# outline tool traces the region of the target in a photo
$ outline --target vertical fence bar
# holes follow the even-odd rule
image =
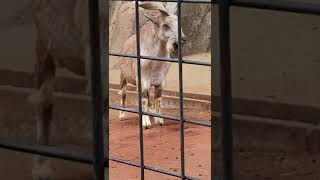
[[[104,106],[105,118],[106,120],[104,126],[104,132],[105,136],[104,143],[105,141],[104,147],[105,147],[104,151],[105,157],[105,172],[106,180],[109,180],[109,156],[110,158],[109,151],[110,148],[109,143],[109,30],[108,32],[109,26],[109,0],[100,0],[100,8],[102,12],[103,22],[102,26],[100,28],[101,29],[102,47],[103,60],[104,60],[102,71],[103,69],[103,78],[104,76],[103,83],[103,87],[105,87],[103,92],[105,96],[104,97]]]
[[[135,0],[135,13],[136,19],[136,39],[137,59],[137,64],[138,82],[137,81],[138,88],[138,92],[139,112],[139,125],[140,145],[140,160],[141,176],[141,180],[144,180],[144,168],[145,170],[144,163],[144,149],[143,132],[143,128],[142,121],[143,117],[142,112],[142,98],[141,79],[141,63],[140,44],[140,30],[139,11],[139,0]]]
[[[214,66],[214,57],[213,52],[215,52],[215,49],[214,49],[216,41],[215,40],[215,33],[214,24],[216,23],[215,20],[216,16],[215,15],[214,6],[215,0],[211,0],[211,42],[211,68],[210,66],[211,72],[211,82],[210,80],[211,86],[211,113],[210,111],[211,115],[211,169],[210,167],[211,175],[211,180],[214,180],[214,174],[215,176],[214,170],[216,162],[213,160],[215,160],[214,149],[214,140],[215,142],[214,135],[214,130],[215,132],[214,126],[215,126],[214,122],[215,117],[213,112],[215,111],[214,104],[214,88],[213,84],[215,75]]]
[[[99,0],[90,0],[88,6],[89,4],[89,15],[90,37],[91,63],[91,75],[92,95],[93,133],[94,142],[93,146],[94,160],[94,168],[96,180],[105,180],[104,165],[104,131],[103,127],[104,109],[102,80],[101,65],[101,61],[104,53],[101,49],[101,40],[100,33],[101,24],[99,4]]]
[[[182,55],[182,42],[181,23],[181,0],[178,0],[177,6],[178,26],[178,49],[179,69],[179,95],[180,123],[180,138],[181,166],[181,179],[184,180],[185,178],[185,162],[184,143],[184,114],[183,95],[183,71],[182,66],[183,68]]]
[[[232,102],[231,79],[231,66],[230,43],[230,4],[229,0],[220,0],[218,10],[219,8],[219,39],[220,61],[220,83],[221,93],[222,129],[221,128],[222,134],[222,166],[223,170],[222,172],[223,180],[233,180],[233,145],[232,122]]]

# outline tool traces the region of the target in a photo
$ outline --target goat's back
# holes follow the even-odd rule
[[[115,64],[114,68],[116,68],[120,69],[120,72],[128,82],[134,85],[136,84],[136,77],[137,73],[136,69],[137,67],[136,58],[134,58],[120,57],[116,59],[117,61]],[[122,53],[132,55],[136,55],[136,37],[137,36],[133,35],[125,42],[124,47],[122,51]]]

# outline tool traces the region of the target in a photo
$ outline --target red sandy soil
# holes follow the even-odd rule
[[[320,180],[320,154],[290,154],[280,151],[278,152],[238,152],[235,158],[235,173],[239,180]],[[175,173],[180,173],[180,141],[179,122],[165,120],[165,126],[153,125],[151,129],[144,130],[144,159],[146,164],[154,166],[171,171]],[[204,180],[210,179],[210,128],[187,124],[184,129],[185,135],[185,152],[186,174]],[[140,162],[139,141],[139,129],[137,115],[130,114],[127,121],[118,121],[118,112],[110,111],[110,156],[132,161],[138,163]],[[0,149],[0,180],[31,180],[31,155],[17,153]],[[89,165],[77,164],[77,163],[54,159],[52,162],[54,166],[53,180],[91,180],[92,169]],[[138,168],[110,161],[110,180],[131,180],[140,179],[140,169]],[[179,180],[177,178],[145,170],[145,180]],[[188,118],[207,120],[210,118],[210,114],[197,111],[186,111],[185,114]],[[164,111],[169,114],[178,114],[177,110]]]
[[[174,173],[180,173],[180,135],[179,122],[165,120],[164,126],[152,125],[151,129],[144,130],[144,159],[146,164],[169,170]],[[201,179],[210,179],[210,138],[211,132],[209,127],[200,127],[195,125],[185,124],[184,130],[185,138],[185,152],[186,174]],[[111,118],[110,131],[110,155],[139,163],[140,162],[139,133],[139,128],[137,119],[137,115],[130,114],[128,120],[119,122],[120,120]],[[131,179],[140,179],[140,169],[136,168],[128,168],[125,166],[119,169],[119,165],[116,163],[110,163],[110,176],[120,180]],[[146,179],[168,180],[177,178],[146,171]],[[198,117],[197,118],[203,119],[208,117]],[[173,114],[171,111],[167,114]]]

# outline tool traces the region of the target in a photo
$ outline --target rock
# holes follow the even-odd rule
[[[188,55],[201,52],[206,52],[210,51],[211,25],[211,9],[210,5],[202,4],[182,4],[182,28],[188,39],[188,41],[183,50],[183,55]],[[117,1],[110,4],[110,11],[111,15],[109,31],[110,35],[109,43],[111,52],[120,52],[122,48],[125,41],[131,36],[135,33],[135,11],[133,3],[129,2],[123,2]],[[143,15],[144,11],[141,7],[140,10],[140,25],[143,25],[146,19]]]

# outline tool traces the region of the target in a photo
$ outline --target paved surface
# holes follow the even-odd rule
[[[183,67],[183,74],[184,92],[200,94],[210,95],[210,89],[211,71],[210,67],[196,65],[184,64]],[[166,84],[166,89],[175,91],[179,91],[179,67],[177,63],[172,63],[166,80],[167,86]],[[199,61],[204,62],[211,62],[211,53],[201,53],[184,57],[183,59]],[[111,69],[110,72],[110,83],[119,83],[120,77],[119,79],[120,74],[119,70]],[[110,63],[113,64],[117,59],[113,58]]]

